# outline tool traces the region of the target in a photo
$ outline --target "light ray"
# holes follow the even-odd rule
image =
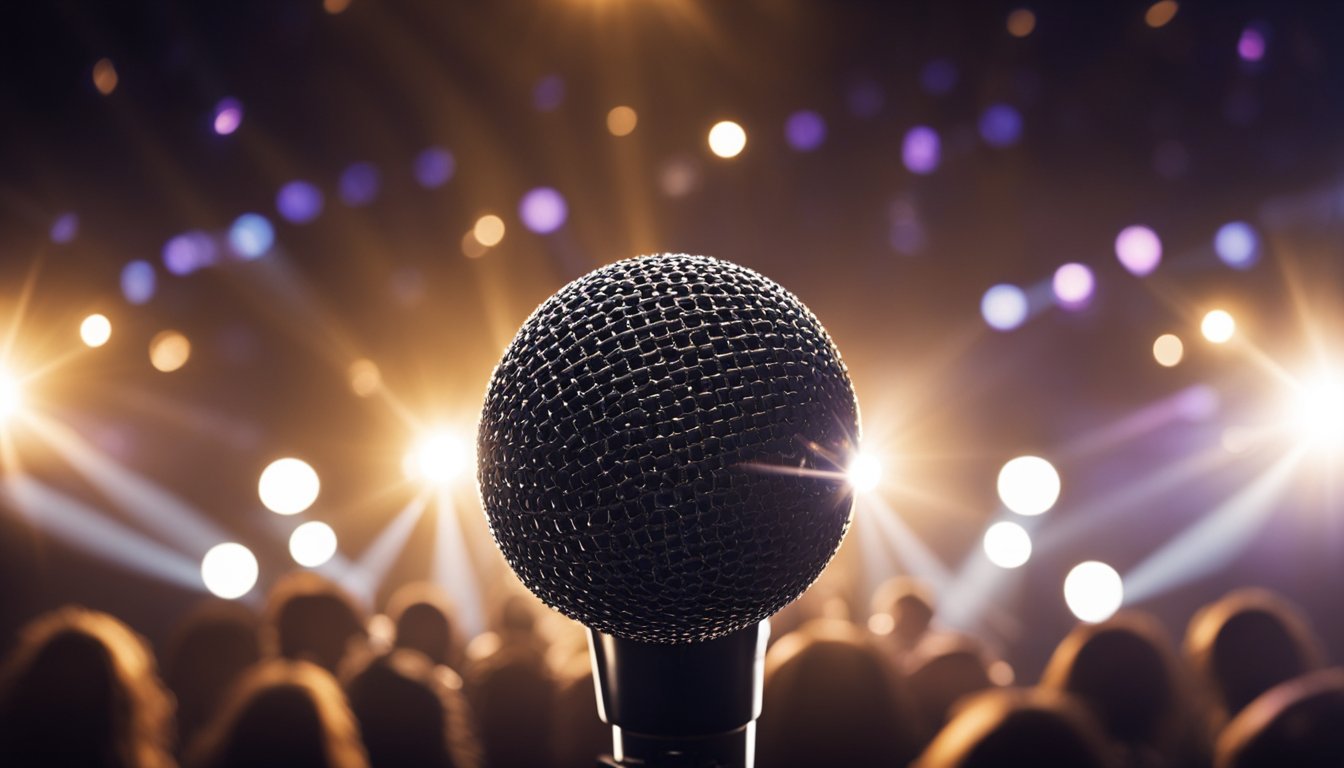
[[[388,572],[403,551],[416,525],[428,505],[431,493],[426,489],[412,499],[393,519],[344,573],[337,577],[338,582],[348,590],[359,595],[368,602],[372,603]]]
[[[466,548],[454,501],[449,491],[441,488],[436,492],[436,531],[432,570],[433,581],[447,590],[457,608],[466,636],[474,636],[484,631],[485,625],[480,593],[473,566]]]
[[[1072,457],[1082,457],[1101,452],[1119,445],[1131,442],[1174,422],[1196,418],[1217,407],[1218,396],[1216,391],[1206,384],[1198,384],[1183,389],[1171,395],[1141,407],[1137,410],[1080,437],[1060,448],[1060,454]]]

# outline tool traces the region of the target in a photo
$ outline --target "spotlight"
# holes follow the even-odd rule
[[[1097,561],[1086,561],[1074,567],[1065,578],[1064,595],[1066,603],[1072,613],[1080,620],[1087,623],[1097,623],[1107,620],[1119,609],[1123,602],[1123,582],[1117,571],[1107,564]]]
[[[315,502],[320,490],[320,479],[311,465],[297,458],[281,458],[268,465],[259,477],[258,492],[261,501],[266,508],[280,515],[294,515],[307,509]]]
[[[204,556],[201,566],[201,577],[206,588],[214,595],[223,599],[236,599],[248,593],[256,584],[259,573],[258,563],[252,552],[241,544],[233,543],[223,543],[211,548]]]
[[[998,493],[1003,504],[1010,510],[1021,515],[1032,516],[1041,514],[1052,508],[1058,499],[1061,489],[1060,476],[1052,464],[1043,458],[1032,456],[1021,456],[1011,460],[1004,465],[999,474],[997,484]]]
[[[0,422],[8,421],[22,408],[24,401],[24,395],[20,380],[7,370],[0,368]]]
[[[1295,390],[1290,409],[1293,424],[1302,438],[1310,444],[1335,450],[1344,448],[1344,378],[1333,372],[1325,372],[1306,380]]]
[[[883,468],[881,462],[874,456],[862,453],[856,453],[845,470],[850,486],[857,492],[871,492],[880,484]]]
[[[418,440],[407,455],[403,466],[408,477],[436,485],[447,484],[462,473],[469,471],[472,463],[472,451],[468,443],[457,434],[445,428],[438,428],[427,433]]]

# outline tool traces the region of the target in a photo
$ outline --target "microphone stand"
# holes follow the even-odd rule
[[[703,642],[672,645],[636,642],[589,630],[588,635],[600,718],[613,727],[613,756],[603,758],[599,765],[615,768],[752,768],[754,761],[755,720],[761,712],[765,645],[769,636],[768,620],[726,636]]]

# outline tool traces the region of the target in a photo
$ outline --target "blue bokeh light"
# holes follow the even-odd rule
[[[270,221],[260,214],[254,213],[245,213],[237,218],[230,227],[228,234],[228,240],[231,250],[241,258],[249,260],[260,258],[270,251],[274,244],[274,229]]]
[[[1217,230],[1214,240],[1214,249],[1221,260],[1227,265],[1237,269],[1248,269],[1259,260],[1260,239],[1255,229],[1246,222],[1234,221],[1225,224]]]
[[[1010,331],[1022,325],[1028,317],[1029,305],[1025,292],[1020,288],[1010,284],[998,284],[987,290],[983,296],[981,303],[981,313],[987,324],[994,329],[1001,331]]]
[[[1017,109],[1009,105],[1000,103],[992,105],[983,112],[979,121],[979,130],[982,137],[990,146],[1001,147],[1007,147],[1017,143],[1021,136],[1023,126],[1022,117]]]
[[[431,147],[422,151],[417,157],[414,163],[414,174],[420,186],[430,189],[441,187],[453,178],[456,168],[455,158],[451,152],[441,147]]]
[[[142,305],[148,302],[154,295],[157,285],[157,276],[153,265],[143,260],[135,260],[126,264],[121,272],[120,281],[121,288],[124,298],[133,305]]]

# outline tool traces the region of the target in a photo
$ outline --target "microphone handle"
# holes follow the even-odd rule
[[[770,633],[768,620],[729,635],[709,641],[675,645],[635,642],[588,630],[600,718],[613,727],[613,755],[601,764],[626,768],[753,768],[754,758],[755,721],[761,711],[765,647]]]

